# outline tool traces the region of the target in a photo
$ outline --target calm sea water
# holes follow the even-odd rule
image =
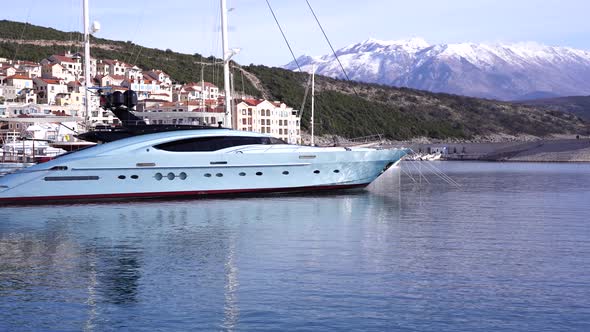
[[[590,331],[590,164],[544,164],[444,162],[427,164],[406,161],[401,170],[389,171],[366,191],[320,195],[300,195],[61,206],[0,207],[0,331],[58,330],[67,331],[291,330],[438,331]],[[434,164],[462,186],[449,185],[425,166]]]

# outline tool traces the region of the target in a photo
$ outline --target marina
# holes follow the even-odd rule
[[[403,162],[400,168],[391,168],[364,192],[199,199],[144,203],[140,202],[51,206],[3,207],[0,216],[0,300],[0,330],[152,330],[171,331],[199,329],[208,330],[323,330],[584,331],[589,329],[590,285],[590,238],[587,229],[590,195],[589,164],[440,162],[436,165],[461,186],[450,185],[423,167],[421,171]],[[431,183],[417,181],[422,173]]]
[[[380,0],[366,4],[333,1],[277,2],[214,1],[167,3],[146,0],[141,3],[74,0],[69,4],[12,2],[0,20],[0,331],[486,331],[590,331],[590,132],[589,97],[581,95],[590,80],[590,53],[571,37],[570,22],[582,22],[583,5],[490,4],[395,3]],[[415,35],[412,39],[384,40],[366,36],[392,36],[430,32],[434,45]],[[514,31],[550,44],[518,43]],[[552,16],[554,25],[531,20]],[[27,12],[25,23],[13,17]],[[483,43],[482,39],[514,42]]]

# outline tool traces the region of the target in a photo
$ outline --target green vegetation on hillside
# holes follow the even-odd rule
[[[405,139],[421,136],[440,139],[451,138],[469,138],[497,134],[546,136],[550,134],[588,132],[587,125],[575,116],[558,112],[546,112],[530,107],[495,101],[445,94],[439,94],[404,88],[395,88],[373,84],[350,82],[319,76],[316,79],[316,129],[319,135],[326,134],[334,134],[350,137],[383,134],[390,138]],[[247,70],[255,74],[262,82],[269,93],[290,105],[297,106],[301,104],[308,79],[308,75],[281,69],[262,66],[248,66]],[[309,103],[301,121],[304,128],[309,128]]]
[[[393,139],[408,139],[416,137],[426,137],[442,139],[454,138],[465,139],[496,134],[548,136],[554,134],[588,134],[588,125],[575,115],[552,111],[545,111],[541,108],[446,94],[439,94],[404,88],[395,88],[371,84],[349,82],[318,76],[316,80],[316,132],[320,135],[335,135],[354,137],[381,134]],[[203,59],[199,54],[190,55],[140,46],[131,42],[113,41],[92,37],[92,56],[101,59],[116,59],[137,65],[143,69],[162,69],[176,81],[182,83],[201,80],[201,62],[208,63],[204,67],[204,79],[219,86],[223,86],[223,78],[220,60],[212,57]],[[76,32],[66,33],[53,29],[0,20],[0,39],[9,40],[0,43],[0,57],[39,61],[53,54],[80,51],[81,34]],[[298,110],[302,102],[309,75],[276,68],[252,65],[243,68],[261,80],[260,92],[245,76],[235,69],[235,90],[252,96],[261,96],[264,92],[275,100],[280,100]],[[309,129],[310,100],[308,96],[302,120],[303,129]]]
[[[590,96],[572,96],[568,97],[562,97],[554,98],[523,101],[519,103],[536,107],[540,107],[548,109],[548,110],[571,113],[587,121],[590,121]]]
[[[197,53],[192,55],[179,53],[168,50],[162,50],[140,46],[129,41],[125,42],[91,37],[91,51],[91,55],[99,59],[115,59],[135,65],[145,70],[156,69],[162,70],[171,76],[176,81],[180,83],[196,82],[201,80],[201,67],[203,67],[203,76],[205,81],[210,82],[219,86],[223,86],[223,68],[220,59],[212,57],[203,57]],[[28,60],[38,62],[53,54],[62,54],[66,52],[82,52],[82,34],[78,32],[62,32],[54,29],[3,20],[0,23],[0,39],[12,39],[22,41],[21,43],[9,42],[0,42],[0,57],[11,59]],[[258,91],[245,79],[242,87],[242,80],[238,80],[239,71],[236,70],[235,90],[248,94],[258,96]],[[28,44],[27,41],[40,41],[38,40],[48,41],[42,45],[34,44]],[[51,41],[59,41],[64,43],[51,43]]]

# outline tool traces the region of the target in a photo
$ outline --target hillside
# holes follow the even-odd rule
[[[553,98],[530,100],[521,102],[521,104],[529,105],[535,107],[541,107],[547,109],[563,112],[571,113],[583,119],[588,122],[590,122],[590,96],[572,96],[568,97]]]
[[[116,59],[136,65],[145,70],[160,69],[167,73],[178,82],[183,83],[201,81],[201,69],[202,65],[204,80],[223,87],[223,67],[220,60],[213,57],[205,57],[197,53],[191,55],[153,48],[149,48],[134,44],[130,41],[116,41],[91,37],[91,56],[101,59]],[[37,62],[53,54],[59,54],[67,51],[74,52],[83,52],[82,34],[78,32],[64,32],[54,29],[16,22],[0,20],[0,58],[28,60]],[[257,91],[246,79],[242,88],[242,80],[236,80],[236,90],[247,94],[258,95]]]
[[[543,136],[564,133],[588,133],[588,125],[574,115],[551,111],[547,112],[538,108],[502,102],[402,88],[395,88],[373,84],[355,83],[316,75],[316,111],[319,134],[334,134],[355,137],[381,133],[391,138],[406,139],[415,137],[448,138],[461,138],[465,139],[481,136],[503,135],[518,136],[524,135]],[[292,105],[300,105],[307,80],[307,74],[297,73],[287,70],[262,66],[248,66],[247,70],[255,74],[262,82],[271,95]],[[309,105],[307,105],[303,122],[304,127],[308,127]]]
[[[553,111],[547,112],[534,107],[446,94],[439,94],[404,88],[395,88],[373,84],[352,83],[326,77],[316,77],[317,134],[351,137],[381,134],[393,139],[409,139],[418,137],[466,139],[496,135],[520,136],[524,135],[547,136],[558,134],[575,134],[588,132],[588,125],[574,115]],[[127,42],[92,38],[92,56],[100,58],[118,59],[135,64],[144,69],[159,68],[170,74],[173,79],[179,82],[197,81],[201,79],[201,64],[204,63],[204,79],[220,86],[224,85],[220,65],[212,65],[220,60],[212,57],[204,58],[198,54],[191,55],[144,47]],[[67,33],[52,29],[14,22],[0,21],[0,57],[25,60],[38,61],[50,55],[67,51],[79,52],[81,36],[76,32]],[[241,68],[245,71],[234,70],[237,91],[244,90],[246,94],[284,101],[296,109],[300,109],[309,75],[287,70],[262,66],[248,66]],[[309,97],[302,118],[303,129],[309,129]],[[23,39],[16,39],[22,33]]]

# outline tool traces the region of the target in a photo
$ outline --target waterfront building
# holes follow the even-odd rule
[[[283,103],[277,101],[271,102],[267,100],[253,99],[242,99],[236,101],[235,111],[232,117],[234,122],[233,127],[238,130],[251,131],[269,134],[293,144],[301,143],[300,123],[298,111],[297,111]]]

